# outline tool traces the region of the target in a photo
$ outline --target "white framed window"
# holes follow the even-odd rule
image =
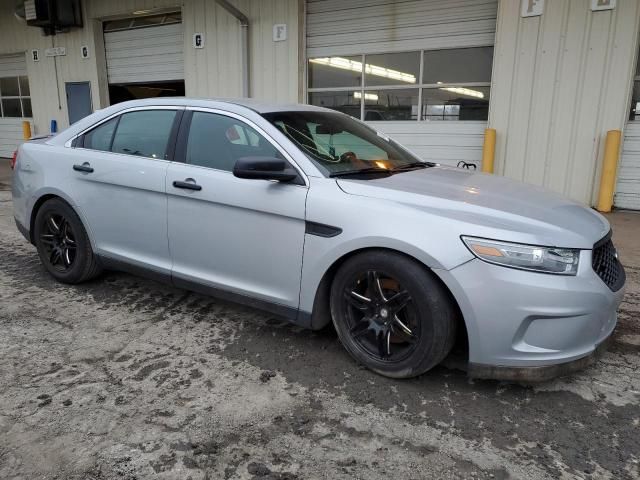
[[[9,77],[0,77],[0,117],[27,118],[32,117],[32,112],[29,83],[27,76],[13,76]]]
[[[431,121],[456,120],[488,120],[493,46],[478,47],[359,55],[310,58],[308,62],[308,103],[338,110],[366,121],[412,120]]]

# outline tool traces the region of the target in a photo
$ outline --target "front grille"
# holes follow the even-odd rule
[[[610,233],[594,245],[592,256],[592,265],[593,269],[606,285],[613,291],[617,291],[624,285],[626,277],[624,269],[618,259],[616,250],[611,239],[611,233]]]

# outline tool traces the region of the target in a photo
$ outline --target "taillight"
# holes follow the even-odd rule
[[[11,159],[10,164],[11,169],[15,169],[15,167],[17,160],[18,150],[14,151]]]

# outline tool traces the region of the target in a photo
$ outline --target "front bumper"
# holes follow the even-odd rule
[[[563,276],[523,271],[490,264],[475,259],[449,271],[437,271],[458,302],[465,321],[469,343],[469,376],[510,380],[543,380],[586,366],[615,328],[618,308],[624,295],[624,287],[612,292],[591,268],[591,251],[585,249],[581,254],[577,276]],[[533,369],[528,374],[522,369]]]
[[[507,381],[522,383],[534,383],[547,381],[558,377],[565,376],[584,369],[593,364],[600,359],[607,349],[609,344],[609,338],[598,345],[591,353],[584,357],[567,362],[553,365],[525,367],[494,366],[470,363],[467,367],[467,375],[472,378],[481,379],[489,379]]]

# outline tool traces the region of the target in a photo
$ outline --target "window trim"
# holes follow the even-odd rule
[[[180,128],[176,141],[176,153],[174,161],[195,168],[205,169],[211,171],[224,173],[233,176],[233,172],[199,165],[195,165],[186,163],[186,149],[191,123],[193,112],[199,112],[216,114],[231,118],[247,125],[252,128],[266,139],[277,150],[282,154],[285,159],[297,172],[303,184],[288,183],[292,185],[308,188],[309,184],[308,176],[295,160],[291,154],[268,133],[261,127],[251,120],[239,114],[214,108],[205,107],[187,106],[185,108],[184,121],[181,123]],[[275,180],[269,180],[272,182],[278,182]]]
[[[133,155],[121,152],[112,152],[114,139],[115,139],[121,118],[128,113],[134,113],[139,110],[125,111],[121,112],[117,117],[117,121],[110,142],[110,147],[108,151],[102,150],[97,150],[84,147],[85,134],[90,132],[98,128],[105,123],[114,118],[114,116],[93,126],[81,134],[79,142],[81,146],[76,145],[74,148],[81,148],[88,151],[105,153],[147,159],[155,161],[171,161],[170,154],[172,155],[175,150],[175,145],[177,130],[176,125],[179,125],[184,111],[184,109],[168,108],[141,108],[140,111],[145,110],[158,110],[169,111],[176,110],[176,114],[174,117],[167,142],[165,153],[165,158],[152,157],[141,155]],[[74,140],[78,137],[74,137],[71,141],[72,147]]]
[[[120,117],[125,114],[138,111],[153,110],[176,110],[177,112],[170,132],[170,136],[167,145],[166,155],[168,158],[171,151],[172,155],[175,151],[175,145],[177,133],[177,129],[176,124],[180,124],[185,108],[184,106],[171,105],[163,106],[159,105],[155,106],[145,106],[133,107],[116,112],[102,119],[98,122],[84,129],[65,142],[64,147],[78,149],[115,155],[122,155],[151,160],[156,161],[164,161],[166,162],[173,161],[169,158],[164,159],[149,157],[138,155],[131,155],[124,153],[91,149],[84,147],[84,135],[116,117]],[[112,139],[112,143],[119,124],[119,118]]]
[[[306,57],[305,62],[304,104],[309,104],[309,94],[327,92],[362,92],[363,94],[360,100],[360,116],[359,120],[364,121],[366,107],[364,93],[369,91],[413,89],[418,90],[418,106],[416,119],[402,120],[388,120],[394,122],[430,122],[430,119],[422,119],[422,98],[424,89],[448,87],[487,87],[491,88],[492,82],[491,78],[488,82],[450,82],[438,84],[423,83],[424,63],[425,52],[437,51],[482,48],[493,47],[493,53],[491,71],[493,78],[493,63],[495,59],[495,44],[488,44],[484,45],[459,46],[444,48],[428,48],[405,50],[348,54],[331,54],[326,56],[356,57],[360,55],[363,70],[366,63],[366,57],[372,55],[419,52],[419,81],[414,84],[408,85],[370,86],[365,86],[365,75],[362,70],[360,87],[309,87],[308,73],[309,61],[313,58],[321,58],[321,56]],[[470,120],[452,120],[448,122],[466,122]]]

